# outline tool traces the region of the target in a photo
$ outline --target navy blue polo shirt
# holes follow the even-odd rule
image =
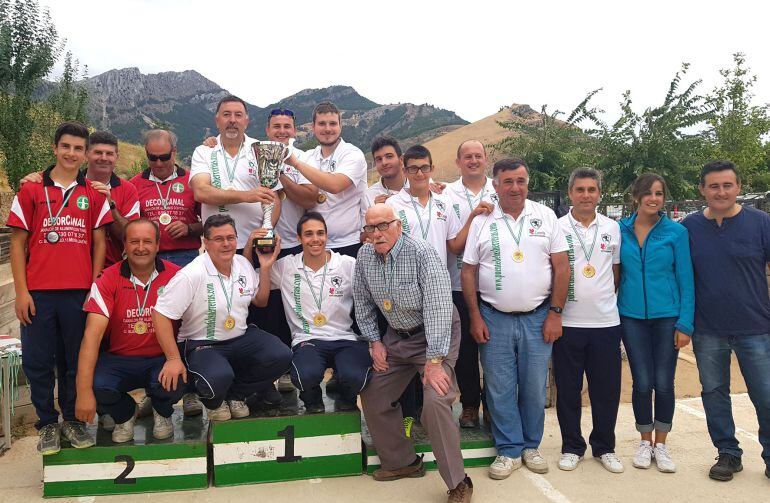
[[[770,332],[770,299],[765,269],[770,257],[770,216],[765,212],[746,206],[732,218],[724,218],[720,227],[715,220],[709,220],[700,212],[688,216],[681,223],[688,229],[694,274],[696,307],[695,312],[695,334],[724,335],[756,335]]]

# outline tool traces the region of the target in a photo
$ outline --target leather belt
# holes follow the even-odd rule
[[[501,311],[497,309],[491,304],[483,299],[479,299],[480,303],[485,306],[493,310],[504,314],[515,315],[528,315],[534,313],[545,305],[548,304],[549,300],[543,302],[532,310],[528,311],[517,311],[509,312]]]
[[[418,326],[411,329],[402,330],[391,327],[398,336],[402,339],[406,339],[412,336],[424,331],[424,325],[422,324]]]

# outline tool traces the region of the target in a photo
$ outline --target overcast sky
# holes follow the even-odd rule
[[[520,103],[569,111],[593,88],[605,88],[596,103],[615,115],[622,91],[631,89],[636,109],[660,103],[673,76],[683,61],[691,63],[690,79],[702,78],[704,93],[720,82],[719,69],[732,66],[732,53],[742,51],[759,80],[755,90],[757,104],[770,102],[770,41],[766,33],[770,9],[764,2],[732,1],[550,1],[528,2],[384,0],[375,2],[359,1],[249,1],[145,1],[39,0],[50,9],[60,35],[68,40],[67,48],[88,67],[90,77],[114,68],[137,67],[144,73],[192,69],[257,106],[264,106],[306,88],[343,84],[353,86],[360,94],[381,104],[401,102],[426,103],[452,110],[471,122],[495,113],[501,106]]]

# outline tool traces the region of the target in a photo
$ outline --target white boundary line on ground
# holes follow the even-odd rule
[[[572,503],[564,494],[559,491],[543,476],[530,472],[526,467],[522,467],[523,475],[529,481],[549,500],[554,503]]]
[[[675,406],[678,409],[693,416],[697,417],[705,421],[706,420],[706,416],[704,412],[678,401]],[[751,440],[760,445],[762,444],[759,441],[758,436],[748,431],[736,426],[735,429],[736,434],[739,434]],[[695,398],[693,399],[687,399],[688,402],[700,402],[701,398]],[[731,395],[731,397],[742,397],[748,395],[744,393],[742,394]]]

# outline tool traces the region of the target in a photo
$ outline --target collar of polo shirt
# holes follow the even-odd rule
[[[532,214],[532,204],[530,200],[526,198],[524,207],[521,213],[518,218],[520,219],[525,216]],[[509,214],[505,213],[500,205],[498,204],[495,209],[496,212],[495,217],[497,219],[503,219],[505,215],[506,215],[512,218]]]

